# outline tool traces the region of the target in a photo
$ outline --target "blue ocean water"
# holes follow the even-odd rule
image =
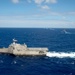
[[[75,29],[66,29],[65,28],[66,32],[65,34],[64,29],[53,29],[47,28],[49,29],[45,28],[0,28],[0,48],[7,47],[8,47],[11,42],[12,44],[12,39],[14,38],[18,40],[18,44],[19,43],[21,44],[26,43],[28,47],[48,47],[49,51],[49,52],[53,52],[57,53],[62,52],[71,54],[69,53],[74,52],[75,52]],[[0,75],[75,75],[75,57],[72,58],[68,57],[64,57],[64,54],[62,58],[58,57],[47,57],[49,56],[41,57],[35,57],[37,56],[32,57],[28,57],[22,56],[24,57],[20,56],[22,57],[17,56],[15,57],[10,55],[4,54],[0,54]]]

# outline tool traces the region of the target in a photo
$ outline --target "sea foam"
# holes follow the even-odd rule
[[[46,56],[51,57],[63,58],[67,57],[71,58],[75,58],[75,52],[65,53],[67,52],[48,52],[47,51]]]

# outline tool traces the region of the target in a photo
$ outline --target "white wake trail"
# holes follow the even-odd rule
[[[47,51],[46,56],[50,57],[54,57],[63,58],[67,57],[71,58],[75,58],[75,52],[66,53],[64,52],[48,52]]]

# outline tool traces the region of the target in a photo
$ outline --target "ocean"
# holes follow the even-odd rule
[[[29,56],[14,56],[6,54],[0,54],[0,75],[75,75],[75,29],[56,28],[0,28],[0,48],[7,47],[12,43],[12,39],[14,38],[18,40],[18,43],[22,44],[26,43],[28,47],[48,47],[49,51],[45,57]]]

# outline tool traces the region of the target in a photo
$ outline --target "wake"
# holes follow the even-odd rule
[[[48,52],[47,51],[46,56],[51,57],[64,58],[68,57],[71,58],[75,58],[75,52],[66,53],[64,52]]]

